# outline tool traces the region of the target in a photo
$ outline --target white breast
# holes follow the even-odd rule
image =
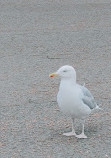
[[[57,101],[59,106],[61,110],[62,111],[66,114],[71,115],[77,118],[81,118],[85,116],[91,112],[91,111],[84,103],[83,105],[81,98],[80,100],[81,93],[81,89],[80,89],[75,85],[69,84],[65,84],[65,86],[62,85],[64,84],[61,84],[59,90],[57,97]]]

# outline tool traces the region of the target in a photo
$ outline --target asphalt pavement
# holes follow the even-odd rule
[[[1,154],[1,158],[111,158],[111,1],[109,0],[29,0],[0,0],[0,100],[1,122],[1,138],[0,142]],[[59,109],[56,100],[60,80],[57,78],[49,78],[49,73],[55,72],[60,66],[66,65],[67,64],[71,65],[76,69],[77,75],[77,81],[80,85],[85,83],[86,87],[90,90],[98,104],[103,110],[97,111],[91,114],[87,119],[85,125],[85,134],[89,137],[86,139],[78,139],[74,137],[66,137],[61,134],[71,130],[71,122],[70,118],[65,116]],[[77,120],[75,123],[76,130],[78,134],[81,132],[81,122]]]

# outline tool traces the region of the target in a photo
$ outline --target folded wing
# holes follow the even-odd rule
[[[82,86],[80,86],[80,87],[82,91],[83,96],[82,94],[82,100],[84,104],[85,104],[91,109],[93,109],[97,107],[97,105],[94,99],[94,98],[91,93],[86,87]]]

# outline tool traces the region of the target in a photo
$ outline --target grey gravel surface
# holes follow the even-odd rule
[[[1,119],[1,139],[0,143],[1,153],[1,158],[111,158],[111,1],[105,0],[33,0],[0,0],[0,97]],[[86,121],[85,128],[85,132],[89,139],[78,139],[74,137],[66,137],[62,135],[62,133],[71,130],[71,123],[70,118],[67,117],[60,112],[56,101],[56,95],[58,90],[59,82],[59,78],[49,78],[49,73],[56,71],[61,66],[67,64],[71,65],[77,70],[77,81],[80,85],[86,83],[86,87],[90,89],[98,104],[104,110],[93,112]],[[75,125],[78,135],[81,131],[81,125],[79,121],[76,121]]]

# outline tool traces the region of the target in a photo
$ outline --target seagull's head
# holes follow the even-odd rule
[[[50,77],[59,76],[62,78],[60,79],[71,79],[71,78],[75,80],[76,82],[76,71],[75,70],[72,66],[67,65],[63,66],[57,70],[58,71],[49,75]]]

